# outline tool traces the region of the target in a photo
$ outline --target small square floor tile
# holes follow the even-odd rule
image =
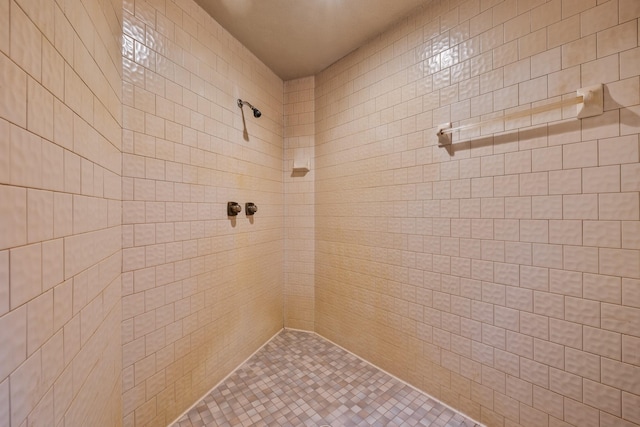
[[[193,408],[176,422],[172,427],[267,426],[308,426],[312,427],[381,426],[427,426],[470,427],[479,426],[469,419],[390,376],[315,334],[298,331],[284,330],[240,367]]]

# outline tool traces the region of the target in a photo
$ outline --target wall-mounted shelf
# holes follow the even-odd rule
[[[304,173],[309,172],[310,170],[310,159],[306,159],[306,161],[300,160],[294,160],[293,167],[293,172]]]
[[[576,118],[580,119],[599,115],[603,114],[603,108],[604,100],[602,84],[596,85],[578,89],[574,98],[540,106],[526,110],[512,113],[507,115],[456,127],[452,127],[452,123],[446,123],[439,126],[437,134],[439,147],[444,147],[452,144],[452,134],[457,131],[466,130],[484,126],[490,124],[497,123],[524,117],[573,105],[577,105],[576,112]]]

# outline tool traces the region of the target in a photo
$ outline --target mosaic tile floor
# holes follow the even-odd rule
[[[472,427],[475,423],[314,334],[296,331],[285,330],[279,334],[171,427],[234,426],[336,426],[405,426]]]

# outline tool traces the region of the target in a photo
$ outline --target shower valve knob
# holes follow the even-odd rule
[[[258,209],[257,205],[256,205],[253,203],[249,202],[245,204],[245,209],[246,215],[252,215],[256,213]]]
[[[237,216],[239,212],[240,213],[242,209],[241,205],[236,202],[228,202],[227,208],[227,212],[228,216]]]

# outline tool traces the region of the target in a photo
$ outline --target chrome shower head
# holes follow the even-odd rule
[[[242,109],[243,105],[247,105],[248,106],[252,109],[254,117],[257,118],[261,117],[261,112],[251,104],[249,102],[238,99],[237,102],[238,107]]]

